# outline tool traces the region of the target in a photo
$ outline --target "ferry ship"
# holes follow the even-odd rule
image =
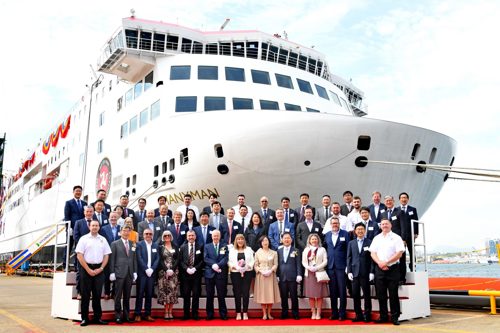
[[[260,196],[268,195],[272,207],[279,207],[281,196],[289,196],[297,204],[299,193],[309,192],[312,203],[320,202],[321,196],[327,193],[340,202],[343,190],[350,190],[368,202],[374,190],[394,195],[406,190],[411,196],[411,203],[424,213],[436,198],[448,176],[446,172],[424,168],[428,164],[453,165],[456,142],[446,135],[410,125],[368,118],[363,92],[349,81],[333,74],[325,56],[315,49],[302,46],[283,37],[253,30],[237,31],[202,31],[172,24],[141,19],[132,16],[123,19],[120,27],[107,39],[98,56],[95,79],[65,117],[58,122],[28,156],[14,176],[4,180],[7,185],[1,211],[0,254],[9,254],[24,249],[52,225],[62,220],[64,203],[71,198],[73,185],[82,184],[86,201],[93,202],[99,189],[107,190],[109,204],[118,203],[120,195],[128,194],[133,204],[140,196],[148,199],[148,208],[155,208],[157,196],[165,195],[171,210],[182,204],[184,193],[191,193],[197,207],[206,207],[210,193],[216,193],[225,208],[234,205],[238,194],[244,193],[250,206],[257,208]],[[400,166],[370,163],[375,160],[420,164]]]

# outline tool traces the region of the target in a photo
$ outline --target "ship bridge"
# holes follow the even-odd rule
[[[156,58],[175,55],[180,53],[217,55],[249,58],[272,62],[300,69],[331,81],[331,74],[323,54],[313,49],[305,47],[282,38],[279,34],[271,35],[255,30],[233,31],[222,31],[205,32],[173,24],[146,20],[131,17],[122,19],[122,24],[103,47],[96,67],[103,72],[116,75],[120,78],[131,83],[136,83],[154,68]]]

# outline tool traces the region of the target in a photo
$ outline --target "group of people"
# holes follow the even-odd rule
[[[122,196],[119,204],[113,209],[105,202],[106,192],[102,190],[98,192],[96,201],[91,205],[81,200],[82,188],[76,185],[73,190],[74,198],[66,202],[65,218],[70,224],[71,241],[75,241],[77,258],[77,289],[81,299],[82,327],[89,324],[88,308],[91,298],[95,323],[106,324],[101,319],[100,295],[104,286],[104,299],[115,298],[115,322],[155,321],[151,316],[152,302],[157,285],[157,301],[164,306],[164,320],[173,319],[172,308],[178,301],[179,289],[183,302],[183,319],[199,319],[199,301],[203,277],[206,285],[206,319],[211,321],[215,317],[214,301],[216,289],[220,319],[228,320],[226,301],[229,278],[235,300],[236,320],[247,320],[249,303],[252,287],[254,302],[261,304],[263,320],[273,319],[271,312],[272,305],[281,301],[281,318],[299,319],[298,296],[308,297],[311,310],[311,319],[321,319],[324,298],[330,298],[331,309],[330,320],[346,320],[347,290],[353,298],[355,314],[354,322],[370,322],[372,305],[369,285],[374,282],[381,315],[376,322],[389,322],[398,325],[400,312],[398,286],[404,283],[406,274],[405,251],[409,251],[410,257],[409,269],[413,269],[412,243],[418,235],[417,210],[408,205],[409,195],[404,192],[399,195],[400,207],[395,207],[393,196],[383,196],[378,192],[374,192],[370,206],[362,206],[361,198],[346,190],[343,195],[343,204],[332,202],[329,195],[323,195],[320,208],[311,207],[307,192],[300,195],[301,206],[296,209],[290,208],[290,198],[283,197],[279,208],[271,210],[267,196],[260,199],[260,207],[254,211],[245,202],[245,196],[241,193],[235,206],[224,210],[216,195],[211,194],[209,205],[200,210],[194,205],[190,194],[184,195],[184,203],[173,212],[169,209],[164,196],[158,197],[158,209],[146,209],[146,198],[138,199],[138,210],[128,209],[128,196]],[[136,303],[133,317],[129,317],[129,301],[133,282],[136,282]],[[390,301],[390,318],[387,305],[387,293]]]

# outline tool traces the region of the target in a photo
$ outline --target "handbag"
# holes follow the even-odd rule
[[[324,271],[318,271],[315,273],[316,277],[318,283],[327,283],[331,280],[330,279],[326,271],[322,270]]]

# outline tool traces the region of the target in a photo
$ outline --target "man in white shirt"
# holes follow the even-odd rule
[[[252,216],[248,213],[248,209],[246,205],[242,205],[239,209],[239,214],[240,218],[241,219],[237,220],[243,227],[243,231],[246,231],[247,228],[251,222],[250,220],[250,216]],[[236,220],[236,215],[235,218]]]
[[[252,215],[253,211],[251,207],[245,204],[245,195],[243,194],[239,194],[237,200],[238,200],[238,204],[232,207],[235,211],[235,220],[240,221],[241,221],[240,208],[242,206],[246,206],[247,210],[247,214],[249,218]]]
[[[387,293],[389,291],[389,296],[391,312],[391,319],[394,325],[399,325],[400,306],[399,301],[398,288],[400,275],[399,260],[405,250],[405,246],[401,237],[391,231],[391,221],[386,218],[381,218],[381,226],[382,232],[374,238],[369,249],[371,253],[372,258],[377,266],[375,268],[375,284],[377,296],[379,304],[380,319],[375,323],[383,323],[388,322]]]
[[[89,317],[89,307],[91,297],[92,299],[92,306],[94,314],[93,323],[104,325],[108,324],[101,319],[102,312],[101,303],[101,296],[105,277],[104,270],[108,262],[108,258],[111,250],[105,238],[98,234],[99,228],[99,222],[94,220],[90,222],[90,232],[80,238],[75,251],[79,262],[80,276],[81,304],[81,312],[82,320],[80,326],[86,326],[90,324]]]
[[[331,215],[329,219],[326,222],[323,229],[322,233],[325,234],[330,231],[331,231],[331,218],[334,217],[338,218],[338,219],[340,223],[340,229],[343,230],[348,231],[347,228],[347,217],[343,215],[341,215],[341,208],[340,203],[336,202],[333,202],[331,206]]]
[[[184,221],[186,217],[186,214],[188,209],[192,209],[195,213],[196,219],[199,220],[199,210],[197,206],[193,205],[192,204],[192,195],[188,193],[184,195],[184,204],[178,207],[176,210],[182,213],[182,221]]]
[[[362,219],[360,215],[361,203],[361,198],[358,196],[353,197],[352,206],[353,207],[351,211],[347,216],[348,222],[346,227],[348,232],[352,232],[354,231],[354,227],[357,223],[362,222]]]

